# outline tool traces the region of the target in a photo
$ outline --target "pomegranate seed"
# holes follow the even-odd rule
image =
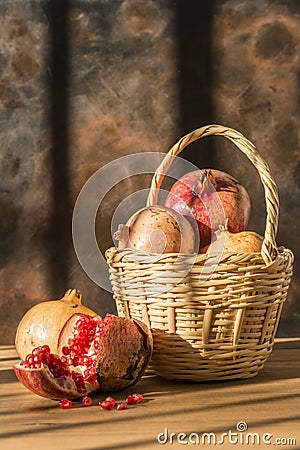
[[[126,402],[119,402],[121,403],[117,403],[116,408],[118,410],[124,410],[128,409],[128,403]]]
[[[55,355],[53,354],[51,352],[48,356],[47,360],[48,364],[52,363],[54,360],[55,359]]]
[[[92,398],[88,396],[84,396],[82,399],[82,402],[83,406],[90,406],[92,403]]]
[[[85,355],[84,356],[80,358],[80,364],[84,366],[89,366],[91,364],[91,360],[89,356]]]
[[[99,402],[100,407],[105,410],[110,410],[114,408],[114,403],[110,401],[101,401],[103,402]]]
[[[95,384],[99,383],[97,381],[97,375],[95,374],[88,376],[86,379],[87,382],[91,384]]]
[[[105,401],[111,402],[113,405],[113,407],[116,403],[116,401],[113,397],[109,396],[107,397],[106,397]]]
[[[32,355],[38,355],[41,351],[41,347],[37,347],[32,350]]]
[[[72,408],[72,401],[64,398],[65,399],[62,399],[59,403],[59,407],[62,409],[68,409]]]
[[[138,393],[136,393],[132,394],[132,395],[135,399],[137,403],[139,403],[143,401],[143,395]]]
[[[32,365],[33,361],[33,356],[32,354],[28,354],[25,359],[26,362],[30,365]]]
[[[80,357],[77,356],[73,357],[72,361],[72,365],[75,367],[79,365],[79,358]]]
[[[70,348],[66,346],[63,346],[62,351],[63,354],[67,356],[68,355],[70,354]]]
[[[46,353],[50,354],[50,347],[48,345],[44,345],[42,346],[42,350],[45,354]]]
[[[138,403],[142,402],[143,398],[142,394],[135,393],[133,394],[128,396],[127,399],[127,403],[130,405],[134,405]]]

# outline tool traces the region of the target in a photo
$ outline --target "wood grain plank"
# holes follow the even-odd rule
[[[93,405],[85,409],[80,402],[75,402],[72,410],[60,410],[55,401],[37,397],[25,389],[17,380],[13,372],[11,363],[15,357],[14,349],[0,348],[0,360],[3,365],[0,372],[0,448],[4,450],[33,450],[42,448],[46,450],[107,450],[167,448],[171,449],[189,447],[177,443],[161,445],[157,442],[157,436],[166,429],[171,433],[199,433],[211,432],[219,437],[230,429],[234,431],[239,421],[246,421],[249,431],[257,434],[270,433],[275,437],[294,437],[298,442],[297,446],[284,445],[284,448],[300,448],[300,348],[285,342],[285,347],[276,347],[263,370],[254,379],[223,382],[189,383],[167,381],[150,373],[146,374],[134,388],[115,394],[117,400],[123,400],[132,390],[140,392],[144,395],[144,402],[125,411],[102,411],[97,403],[104,398],[105,394],[94,394]],[[222,444],[221,448],[233,448]],[[263,445],[256,448],[271,448]]]

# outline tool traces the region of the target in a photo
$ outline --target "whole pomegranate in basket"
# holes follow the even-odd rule
[[[125,225],[119,225],[118,229],[114,234],[114,238],[119,241],[118,246],[119,250],[130,248],[138,251],[155,253],[159,254],[164,253],[183,253],[190,254],[194,253],[197,245],[197,235],[190,221],[174,210],[160,205],[156,205],[143,208],[139,210],[130,217]]]
[[[151,357],[153,344],[151,332],[142,322],[108,314],[103,318],[97,315],[92,316],[75,313],[67,319],[57,338],[57,353],[51,352],[50,347],[46,344],[37,347],[28,354],[25,359],[14,366],[15,373],[19,380],[30,390],[39,396],[55,399],[84,397],[91,392],[98,390],[103,392],[121,390],[135,384],[143,374]]]
[[[211,243],[206,246],[202,247],[199,251],[201,253],[218,253],[220,254],[224,252],[239,253],[261,253],[262,244],[264,238],[256,232],[250,231],[244,231],[236,233],[232,233],[228,231],[225,227],[220,226],[218,230],[214,233],[214,239]]]
[[[164,204],[166,206],[175,210],[184,216],[193,217],[196,221],[198,226],[200,237],[200,247],[207,245],[211,240],[213,232],[221,225],[225,226],[226,222],[228,231],[234,233],[244,231],[248,223],[251,207],[249,195],[244,187],[233,177],[227,173],[213,169],[200,169],[188,173],[183,176],[173,184]]]

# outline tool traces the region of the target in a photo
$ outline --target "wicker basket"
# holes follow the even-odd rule
[[[212,135],[221,135],[228,139],[249,158],[257,170],[264,187],[266,206],[266,225],[261,254],[257,253],[238,254],[226,253],[220,254],[217,266],[214,258],[206,255],[196,255],[183,278],[183,268],[189,264],[191,255],[163,254],[154,260],[141,253],[128,250],[120,252],[114,247],[107,250],[106,254],[115,301],[119,315],[142,320],[152,328],[154,343],[152,366],[157,374],[168,379],[183,379],[193,381],[222,380],[253,377],[261,370],[272,350],[275,335],[292,275],[293,253],[284,247],[277,248],[275,240],[278,220],[278,199],[277,188],[266,163],[258,153],[254,145],[237,131],[217,125],[210,125],[198,129],[182,138],[166,155],[153,177],[148,199],[148,205],[156,204],[158,192],[164,177],[174,158],[189,144],[198,139]],[[210,274],[201,280],[203,273]]]

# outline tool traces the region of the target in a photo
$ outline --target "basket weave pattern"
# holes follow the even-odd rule
[[[240,254],[224,253],[218,257],[217,265],[213,255],[196,255],[191,261],[191,255],[163,254],[154,260],[147,258],[147,254],[127,249],[121,252],[114,247],[107,250],[106,255],[114,297],[119,315],[142,320],[149,325],[153,333],[154,347],[152,365],[157,374],[169,379],[182,379],[194,381],[201,381],[222,379],[247,378],[254,376],[260,371],[272,350],[283,304],[286,299],[292,275],[293,255],[291,251],[283,247],[278,248],[275,241],[278,222],[278,197],[276,185],[265,162],[258,153],[254,145],[235,130],[216,125],[210,125],[199,129],[183,137],[166,155],[153,177],[147,205],[156,204],[159,189],[164,177],[174,158],[189,144],[197,139],[211,135],[222,135],[230,140],[247,155],[258,171],[265,190],[266,210],[266,228],[261,254],[255,253]]]

